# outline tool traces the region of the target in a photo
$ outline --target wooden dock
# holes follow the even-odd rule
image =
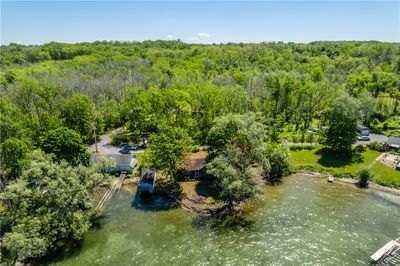
[[[98,210],[102,208],[104,204],[111,195],[117,195],[119,192],[122,186],[124,180],[127,176],[127,174],[121,174],[118,179],[112,186],[104,195],[95,209],[96,210]]]
[[[373,261],[379,263],[377,264],[394,265],[400,265],[400,246],[399,239],[395,239],[397,240],[391,240],[380,249],[376,252],[370,257]]]

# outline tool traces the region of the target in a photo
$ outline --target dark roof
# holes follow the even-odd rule
[[[107,158],[114,159],[116,162],[117,166],[126,165],[130,165],[132,161],[132,160],[136,161],[135,157],[133,155],[129,154],[95,154],[91,155],[91,161],[92,163],[96,163],[99,158]],[[136,163],[137,162],[133,163],[136,164]]]
[[[205,159],[207,156],[208,155],[207,152],[202,151],[198,151],[200,152],[193,153],[189,155],[186,159],[186,164],[185,162],[184,170],[189,172],[192,171],[197,171],[202,169],[205,165]]]
[[[141,171],[141,178],[140,183],[148,183],[152,184],[154,181],[156,171],[154,169],[146,168],[142,168]]]
[[[357,125],[357,129],[360,130],[368,130],[370,129],[362,125],[358,124]]]
[[[391,145],[400,145],[400,137],[396,136],[390,136],[388,139],[388,144]]]

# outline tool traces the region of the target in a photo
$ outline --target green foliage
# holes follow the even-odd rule
[[[47,153],[51,153],[55,155],[55,159],[58,161],[64,160],[71,164],[76,165],[81,164],[88,165],[89,161],[89,155],[83,142],[79,134],[72,130],[67,128],[59,128],[57,129],[48,131],[43,137],[41,143],[41,148]]]
[[[168,126],[162,126],[158,132],[151,135],[148,144],[144,159],[147,166],[151,167],[164,172],[170,177],[174,179],[178,178],[178,170],[183,167],[185,157],[190,151],[192,141],[185,130],[181,128]]]
[[[386,150],[387,146],[387,144],[381,144],[375,141],[373,142],[371,142],[367,144],[368,148],[370,148],[372,150],[384,152]]]
[[[55,248],[61,239],[80,239],[90,226],[90,215],[91,201],[89,193],[95,187],[97,176],[90,169],[83,167],[72,167],[64,162],[60,164],[54,163],[48,158],[36,153],[29,168],[24,171],[19,179],[9,185],[0,197],[2,206],[6,206],[6,212],[1,215],[7,216],[8,223],[13,225],[12,230],[4,235],[2,247],[6,249],[10,257],[18,261],[42,256],[50,249]]]
[[[329,112],[328,121],[329,127],[325,133],[325,137],[324,144],[331,149],[336,152],[343,152],[350,151],[353,143],[357,140],[357,132],[356,125],[358,116],[358,103],[352,97],[347,94],[343,93],[338,96],[333,103],[331,108]]]
[[[400,188],[400,171],[396,170],[385,165],[380,162],[376,162],[371,169],[374,174],[373,179],[373,181],[381,185],[391,187]]]
[[[271,168],[270,162],[267,155],[267,132],[266,127],[263,123],[264,120],[260,114],[251,113],[247,113],[242,115],[228,115],[215,120],[207,138],[210,153],[207,165],[207,173],[216,178],[215,185],[220,189],[222,198],[226,200],[229,206],[255,196],[258,191],[253,178],[257,176],[265,176],[270,172]]]
[[[359,184],[362,187],[367,187],[368,185],[368,181],[373,179],[373,173],[367,168],[361,168],[357,173],[357,175],[360,181]]]
[[[82,95],[75,95],[65,104],[64,109],[62,116],[65,121],[65,126],[78,132],[84,139],[87,142],[92,139],[94,129],[97,128],[98,130],[102,128],[96,120],[96,113],[94,104],[90,97]]]
[[[6,180],[2,180],[2,184],[5,181],[9,181],[17,178],[21,171],[24,165],[28,164],[28,148],[27,144],[23,141],[14,137],[6,139],[0,146],[0,150],[1,166],[4,171],[5,171],[7,176]]]
[[[290,170],[290,154],[289,150],[286,146],[278,145],[277,145],[270,148],[268,153],[268,157],[271,167],[271,169],[269,175],[269,179],[272,181],[276,179],[289,174]]]

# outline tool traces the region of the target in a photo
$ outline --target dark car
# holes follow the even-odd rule
[[[129,154],[132,152],[130,150],[126,149],[121,149],[119,152],[119,153],[124,154]]]
[[[396,170],[400,171],[400,161],[399,161],[396,167]]]
[[[130,151],[135,149],[131,146],[127,144],[123,145],[122,148],[121,146],[122,150],[127,150]]]

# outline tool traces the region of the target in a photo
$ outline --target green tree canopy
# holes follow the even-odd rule
[[[51,153],[55,155],[56,161],[64,160],[74,165],[81,164],[88,165],[89,161],[89,156],[79,134],[74,131],[70,129],[61,127],[57,129],[48,131],[43,137],[41,141],[41,148],[47,153]]]
[[[164,172],[171,178],[177,178],[179,169],[183,166],[185,157],[190,151],[192,141],[185,130],[178,127],[162,126],[158,133],[152,134],[149,139],[148,147],[145,156],[145,160],[148,166],[155,168]]]
[[[63,117],[65,121],[65,126],[78,132],[83,138],[85,142],[87,142],[92,139],[94,127],[97,123],[96,122],[96,113],[94,104],[91,98],[87,96],[77,94],[70,99],[65,105],[64,108]],[[97,129],[101,128],[97,124]]]
[[[232,114],[216,119],[208,135],[207,140],[210,152],[209,161],[207,164],[207,173],[217,178],[215,184],[220,190],[221,195],[227,202],[229,206],[255,196],[258,191],[253,178],[257,176],[265,176],[271,171],[271,166],[267,156],[267,129],[260,114],[251,113],[247,113],[242,115],[234,115]]]
[[[1,204],[6,207],[6,211],[1,214],[6,218],[8,223],[13,225],[12,230],[4,235],[2,246],[8,251],[8,257],[21,261],[26,259],[39,257],[45,254],[47,250],[55,248],[62,239],[80,239],[90,226],[90,209],[92,205],[90,195],[98,178],[91,169],[82,166],[76,167],[71,166],[65,162],[59,163],[53,163],[51,159],[39,153],[35,153],[31,164],[22,174],[20,178],[8,186],[0,196]]]
[[[343,152],[350,151],[352,146],[355,142],[357,138],[357,130],[356,126],[359,115],[359,108],[358,101],[346,93],[340,93],[333,102],[328,114],[328,128],[325,133],[324,143],[327,147],[336,152]]]
[[[12,180],[18,177],[22,169],[22,167],[28,163],[28,148],[27,144],[23,141],[15,137],[11,137],[4,141],[0,146],[1,168],[5,171],[7,176],[6,180],[1,180],[3,184],[3,182]]]

